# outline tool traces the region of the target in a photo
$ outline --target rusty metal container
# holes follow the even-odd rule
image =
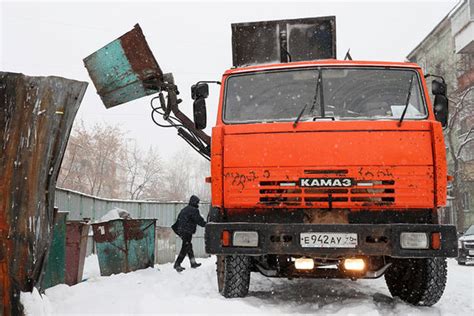
[[[67,212],[55,212],[54,219],[53,238],[48,250],[48,257],[43,270],[43,274],[41,279],[40,290],[43,290],[65,282],[66,247],[66,222],[68,214]]]
[[[85,259],[86,255],[88,234],[90,227],[89,223],[86,221],[68,221],[66,224],[66,258],[65,283],[71,286],[76,284],[82,281]]]
[[[255,64],[281,63],[293,61],[306,61],[320,59],[336,59],[336,24],[334,16],[321,17],[283,20],[264,21],[245,23],[236,23],[232,24],[232,42],[233,64],[236,67],[240,67]]]
[[[163,74],[150,49],[140,27],[137,23],[133,29],[92,54],[84,59],[84,63],[100,97],[107,108],[131,101],[157,92],[157,87],[163,80]]]
[[[87,87],[87,83],[56,77],[31,77],[16,73],[0,72],[0,147],[2,151],[0,159],[0,278],[3,282],[0,301],[0,313],[6,316],[19,313],[18,291],[31,291],[39,279],[47,254],[47,250],[51,242],[54,222],[53,212],[56,181],[72,125],[79,106]]]
[[[172,262],[175,260],[176,252],[176,235],[171,228],[167,227],[158,226],[156,227],[155,250],[155,264],[162,264]]]
[[[102,276],[108,276],[113,274],[124,273],[149,267],[153,267],[154,263],[155,235],[156,219],[132,219],[128,220],[116,219],[107,222],[92,224],[93,232],[93,236],[96,246],[100,270]]]

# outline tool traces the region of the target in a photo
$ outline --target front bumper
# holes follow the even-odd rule
[[[405,258],[450,257],[458,257],[458,247],[455,226],[445,225],[423,224],[310,224],[284,224],[262,223],[207,223],[205,231],[206,252],[210,254],[229,254],[262,255],[270,254],[303,256],[324,257],[332,258],[336,257],[361,255],[366,256],[387,256]],[[309,232],[313,233],[357,233],[358,241],[356,248],[308,248],[300,246],[300,234]],[[400,236],[401,232],[423,232],[428,234],[435,233],[441,233],[441,245],[439,249],[417,249],[402,249],[400,245]],[[259,236],[258,246],[250,248],[246,247],[222,246],[221,238],[223,230],[230,231],[257,231]]]
[[[474,249],[467,249],[463,247],[459,249],[459,254],[457,260],[461,262],[473,262],[474,260]]]

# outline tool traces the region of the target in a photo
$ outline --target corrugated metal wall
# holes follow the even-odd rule
[[[79,220],[85,218],[90,218],[93,223],[97,221],[109,211],[114,208],[120,208],[126,210],[131,214],[132,218],[153,218],[157,219],[157,226],[170,227],[175,221],[180,210],[187,205],[187,202],[159,202],[139,201],[123,200],[105,199],[91,196],[81,193],[59,188],[57,188],[55,194],[55,205],[62,211],[69,212],[68,219],[75,220]],[[197,257],[205,257],[209,256],[205,253],[204,236],[204,229],[199,226],[196,233],[193,237],[193,249]],[[200,205],[200,213],[206,220],[209,209],[209,202],[202,202]],[[177,237],[176,244],[176,250],[178,253],[181,246],[181,240]],[[92,243],[88,242],[88,255],[92,250]]]

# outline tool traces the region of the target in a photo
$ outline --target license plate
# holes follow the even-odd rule
[[[357,233],[300,233],[300,243],[302,247],[317,248],[355,248],[357,245]]]
[[[474,256],[474,250],[469,250],[469,254],[470,256]]]

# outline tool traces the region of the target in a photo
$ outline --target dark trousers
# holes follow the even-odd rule
[[[180,265],[186,256],[187,254],[191,263],[192,262],[195,261],[194,256],[194,254],[192,246],[192,235],[190,234],[184,234],[179,237],[182,239],[182,246],[179,254],[176,260],[175,265]]]

